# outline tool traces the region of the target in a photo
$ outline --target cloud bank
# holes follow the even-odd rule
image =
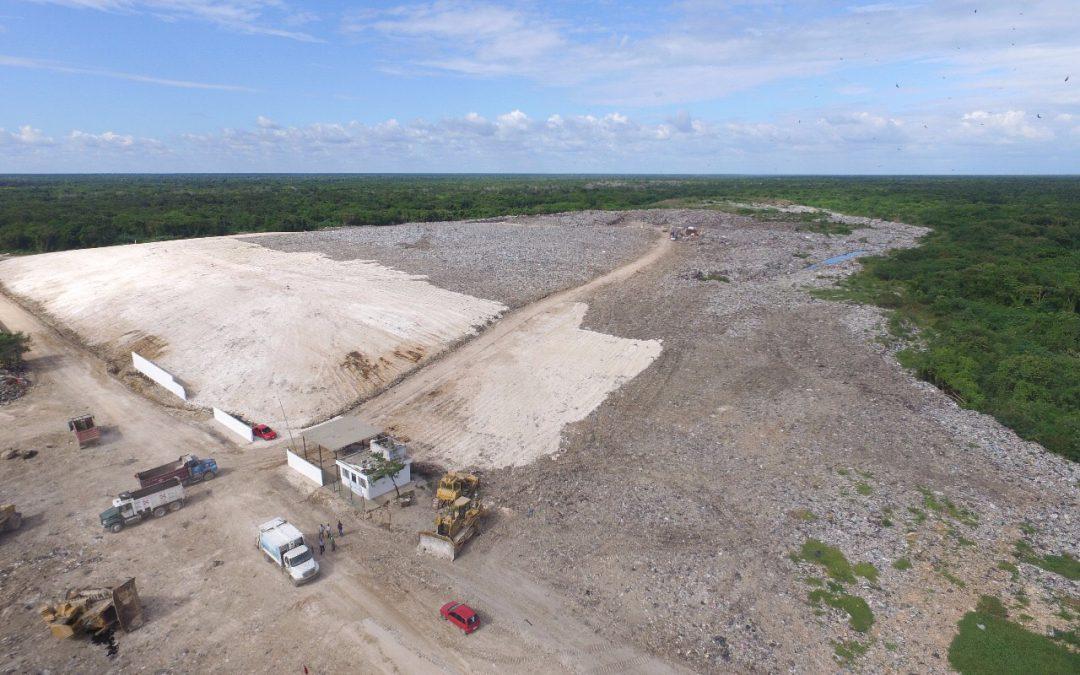
[[[707,121],[682,112],[658,123],[643,123],[621,113],[533,117],[518,109],[489,118],[475,113],[437,120],[325,123],[286,127],[263,115],[247,127],[158,139],[110,131],[93,133],[77,129],[55,138],[30,125],[0,132],[0,172],[49,171],[211,171],[470,172],[877,173],[893,171],[899,157],[917,173],[980,172],[1015,173],[1033,170],[1023,164],[1036,146],[1044,172],[1068,172],[1080,150],[1080,117],[1066,114],[1043,118],[1021,110],[975,110],[953,117],[901,117],[862,111],[766,122]]]

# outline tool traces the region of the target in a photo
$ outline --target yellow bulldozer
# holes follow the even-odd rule
[[[63,600],[43,606],[39,612],[54,637],[69,638],[80,635],[99,635],[118,627],[127,632],[131,632],[143,624],[143,616],[141,603],[133,578],[115,587],[72,589],[67,591]]]
[[[449,472],[440,481],[434,501],[436,511],[434,531],[419,532],[418,550],[445,559],[454,560],[463,546],[477,531],[479,521],[484,512],[480,492],[480,481],[476,475],[454,472]]]
[[[474,475],[450,471],[441,479],[435,495],[435,508],[440,509],[452,505],[461,497],[478,497],[479,491],[479,478]]]

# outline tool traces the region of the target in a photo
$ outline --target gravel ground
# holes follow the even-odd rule
[[[1013,557],[1014,543],[1023,539],[1039,554],[1077,553],[1078,468],[916,380],[896,363],[877,309],[816,300],[807,293],[856,270],[858,261],[809,267],[841,253],[913,246],[924,229],[862,218],[851,235],[829,236],[799,231],[800,223],[768,222],[712,211],[663,210],[356,229],[246,238],[280,250],[319,251],[345,259],[371,259],[404,272],[428,274],[435,285],[516,306],[583,280],[645,251],[652,233],[635,225],[698,225],[702,239],[675,243],[673,251],[636,275],[580,299],[589,305],[582,327],[622,338],[662,341],[663,351],[650,366],[611,394],[587,418],[564,427],[559,452],[527,466],[485,471],[485,491],[493,515],[446,575],[470,575],[472,596],[490,586],[495,615],[479,638],[524,645],[515,632],[498,634],[528,616],[519,605],[503,607],[495,601],[521,595],[517,574],[548,586],[534,597],[566,599],[576,630],[602,643],[624,641],[700,672],[830,672],[846,667],[867,672],[945,672],[947,650],[959,619],[983,593],[996,594],[1037,633],[1068,627],[1058,614],[1061,599],[1080,600],[1078,584]],[[173,623],[178,631],[222,615],[208,639],[244,649],[238,635],[278,629],[286,640],[271,660],[320,635],[294,631],[306,611],[288,611],[275,594],[236,593],[261,583],[245,562],[187,608],[190,594],[176,596]],[[411,557],[415,521],[393,533],[393,547],[364,546],[366,559],[348,570],[357,577],[326,575],[331,587],[316,609],[341,625],[366,606],[352,594],[363,575],[378,574],[377,588],[402,588],[393,601],[416,612],[418,590],[426,602],[462,588],[460,577],[411,582],[434,566]],[[865,599],[876,619],[866,634],[852,629],[844,612],[808,600],[825,570],[792,555],[811,537],[836,547],[852,562],[873,563],[879,578],[842,582],[843,592]],[[189,581],[206,576],[196,562],[206,549],[236,548],[245,528],[232,522],[229,527],[193,528],[187,539],[130,539],[142,583],[148,566],[159,565],[158,579],[175,578],[163,561],[166,548],[181,559]],[[262,483],[245,493],[216,495],[222,514],[282,498]],[[205,598],[255,597],[258,603],[238,619]],[[844,641],[865,646],[865,654],[841,664],[833,646]],[[228,649],[214,647],[194,664],[221,663]],[[135,448],[142,442],[128,422],[123,434]],[[410,640],[428,639],[428,625],[418,624]],[[318,649],[332,657],[348,639]],[[76,508],[71,495],[52,517]],[[159,441],[154,451],[163,457],[173,446]],[[405,517],[422,523],[428,513],[418,510]],[[94,466],[92,471],[117,473],[117,466]],[[905,571],[892,566],[902,558],[912,563]],[[437,649],[461,649],[459,639]],[[998,563],[1019,563],[1015,574]],[[61,405],[41,395],[40,406]]]
[[[577,286],[644,253],[654,234],[640,226],[634,213],[588,211],[546,216],[529,216],[473,221],[440,222],[379,227],[355,227],[244,238],[261,245],[287,252],[315,251],[337,260],[371,259],[403,272],[426,275],[436,286],[472,296],[497,301],[514,308],[566,288]]]
[[[913,245],[924,229],[866,219],[850,236],[829,236],[796,231],[799,226],[710,212],[665,211],[627,215],[658,224],[697,224],[704,232],[699,242],[683,242],[659,265],[593,296],[583,327],[622,337],[663,340],[663,352],[650,368],[615,392],[590,417],[565,429],[560,454],[523,468],[487,473],[490,496],[506,510],[476,543],[477,549],[536,571],[614,636],[638,639],[653,651],[705,671],[823,672],[841,667],[834,645],[855,640],[867,650],[847,665],[861,671],[943,672],[956,623],[984,592],[1000,596],[1014,615],[1029,614],[1028,627],[1041,633],[1068,626],[1056,613],[1062,597],[1080,598],[1076,583],[1023,563],[1015,579],[998,562],[1016,562],[1012,545],[1023,537],[1041,553],[1076,552],[1078,469],[1067,461],[1020,439],[988,417],[960,409],[950,398],[904,371],[879,339],[885,322],[876,309],[812,299],[808,292],[858,268],[856,260],[809,270],[811,264],[845,252]],[[811,537],[836,547],[852,562],[872,562],[880,577],[844,584],[845,592],[865,599],[876,618],[868,633],[855,632],[840,610],[812,606],[807,596],[825,570],[790,557]],[[912,562],[906,571],[891,566],[900,557]]]

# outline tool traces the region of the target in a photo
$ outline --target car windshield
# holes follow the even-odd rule
[[[289,559],[289,565],[294,567],[312,559],[312,553],[309,549],[297,554]]]

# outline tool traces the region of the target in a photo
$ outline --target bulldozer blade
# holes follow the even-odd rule
[[[418,551],[430,554],[436,557],[452,561],[456,558],[456,547],[453,541],[448,538],[433,532],[419,532]]]
[[[112,598],[118,623],[124,631],[131,632],[143,625],[143,616],[141,602],[135,584],[135,579],[131,578],[124,583],[114,588],[112,592]]]

